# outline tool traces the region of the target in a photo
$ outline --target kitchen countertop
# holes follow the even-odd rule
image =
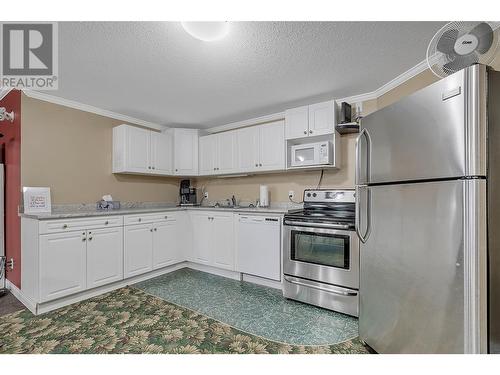
[[[69,218],[75,218],[101,216],[121,215],[142,214],[161,212],[165,212],[185,210],[208,211],[215,211],[236,212],[262,214],[283,214],[294,207],[286,207],[282,205],[265,208],[257,207],[253,208],[247,207],[238,207],[240,208],[228,207],[198,206],[181,207],[177,206],[149,207],[136,207],[124,208],[116,210],[105,210],[99,211],[95,209],[78,209],[76,208],[72,210],[67,209],[59,211],[55,210],[49,214],[28,214],[20,213],[19,215],[22,217],[40,220],[47,220]]]

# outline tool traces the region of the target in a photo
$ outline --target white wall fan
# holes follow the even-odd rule
[[[458,22],[450,22],[443,27],[435,34],[428,47],[427,52],[427,62],[432,72],[439,77],[443,78],[460,70],[477,63],[488,65],[494,60],[499,46],[498,23],[488,22],[456,21]]]

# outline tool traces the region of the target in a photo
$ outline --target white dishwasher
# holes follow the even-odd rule
[[[276,216],[263,216],[239,214],[237,226],[237,271],[243,273],[270,279],[280,281],[281,279],[281,218]]]

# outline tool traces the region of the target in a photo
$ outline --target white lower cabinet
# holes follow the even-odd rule
[[[117,281],[123,280],[123,227],[116,227],[114,228],[108,228],[92,230],[87,231],[87,249],[86,270],[87,278],[86,282],[87,288],[93,288]]]
[[[149,221],[146,224],[126,225],[124,232],[124,277],[126,278],[139,275],[144,273],[183,261],[181,255],[179,230],[176,213],[145,215],[136,220]],[[124,222],[128,222],[127,217]]]
[[[193,240],[193,251],[192,260],[193,262],[230,270],[234,270],[234,249],[233,214],[229,213],[209,212],[191,212],[191,220],[195,234]]]
[[[192,225],[196,234],[193,238],[193,245],[192,258],[193,262],[209,265],[211,262],[211,239],[210,241],[212,235],[211,230],[212,229],[211,222],[211,215],[207,213],[192,213],[191,216]]]
[[[153,229],[152,224],[140,224],[134,225],[126,226],[124,230],[124,277],[127,278],[141,274],[152,270],[153,248]]]
[[[213,214],[212,231],[212,241],[213,261],[213,265],[217,267],[232,270],[234,270],[234,244],[233,215],[221,214]]]
[[[62,297],[82,291],[86,289],[86,231],[75,231],[66,233],[50,234],[40,236],[39,255],[40,269],[39,267],[40,276],[40,302],[44,302]]]
[[[165,222],[157,223],[153,224],[153,239],[152,243],[153,255],[153,269],[158,269],[181,261],[179,243],[179,236],[180,232],[178,229],[176,220],[170,220]]]

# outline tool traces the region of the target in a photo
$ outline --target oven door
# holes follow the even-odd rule
[[[284,226],[284,257],[283,266],[285,275],[298,277],[359,290],[359,242],[354,231],[338,229],[304,226],[297,224]]]

